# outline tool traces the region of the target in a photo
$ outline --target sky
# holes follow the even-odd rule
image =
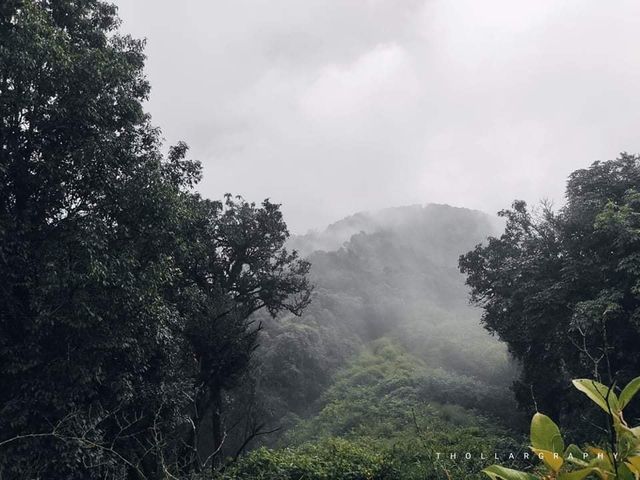
[[[292,233],[317,229],[353,213],[409,204],[443,203],[495,213],[518,198],[534,203],[546,198],[561,206],[567,174],[594,161],[615,158],[621,151],[640,153],[640,2],[633,0],[274,0],[211,1],[207,0],[117,0],[123,32],[147,39],[147,75],[153,89],[147,107],[168,145],[183,140],[191,146],[191,157],[202,161],[205,176],[198,189],[205,197],[221,198],[227,191],[257,202],[267,197],[280,204]]]

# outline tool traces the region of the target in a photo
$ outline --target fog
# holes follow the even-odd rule
[[[640,2],[580,0],[229,0],[116,0],[119,13],[104,0],[0,1],[0,269],[0,480],[51,478],[177,480],[336,479],[416,480],[511,478],[631,477],[636,452],[624,447],[640,440],[640,402],[631,403],[640,383],[640,299],[638,292],[640,209],[640,98]],[[606,453],[611,462],[583,456],[581,465],[568,461],[580,448]],[[138,40],[146,37],[146,62]]]
[[[148,39],[146,69],[153,91],[147,107],[169,144],[182,139],[191,146],[192,156],[204,162],[205,179],[199,188],[206,196],[219,197],[229,190],[256,201],[266,197],[281,203],[292,232],[300,234],[356,212],[406,204],[443,203],[494,212],[518,197],[533,202],[546,197],[560,204],[567,174],[596,160],[613,158],[621,151],[638,152],[640,57],[640,2],[554,1],[462,0],[345,1],[307,0],[209,2],[205,1],[117,0],[125,32]]]

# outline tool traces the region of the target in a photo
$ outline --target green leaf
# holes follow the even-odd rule
[[[497,465],[493,465],[481,471],[489,476],[493,480],[540,480],[536,476],[520,471],[510,469]]]
[[[620,411],[619,402],[617,397],[611,388],[593,380],[587,379],[578,379],[573,381],[574,386],[580,391],[587,395],[590,399],[608,413],[615,413]]]
[[[640,456],[627,457],[626,462],[628,466],[632,471],[632,472],[636,473],[640,475]]]
[[[591,474],[596,473],[600,469],[592,468],[586,468],[570,472],[561,473],[557,480],[582,480]]]
[[[540,450],[544,450],[557,453],[562,457],[564,453],[564,442],[560,431],[557,425],[547,416],[537,412],[533,417],[531,423],[531,429],[530,433],[532,446],[536,449]]]
[[[600,448],[588,446],[586,449],[591,455],[590,465],[603,469],[610,472],[614,470],[614,467],[612,463],[610,453]],[[598,457],[599,453],[603,457]]]
[[[638,478],[634,472],[633,473],[632,465],[628,463],[620,463],[618,466],[618,476],[614,478],[618,480],[637,480]]]
[[[536,448],[532,447],[532,449],[536,455],[540,458],[549,469],[555,472],[559,472],[563,465],[564,461],[563,457],[559,454],[555,452],[550,451]]]
[[[570,444],[565,451],[565,460],[579,466],[585,467],[589,464],[585,460],[584,453],[578,446],[574,444]],[[568,455],[571,454],[571,457]]]
[[[619,401],[619,407],[622,411],[629,403],[634,396],[640,389],[640,376],[630,381],[620,394]]]

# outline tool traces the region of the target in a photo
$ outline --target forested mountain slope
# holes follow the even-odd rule
[[[479,311],[469,306],[464,280],[457,268],[458,257],[495,232],[495,219],[480,212],[443,205],[429,205],[388,209],[375,213],[360,213],[333,224],[323,232],[294,237],[290,244],[302,251],[312,263],[311,276],[315,289],[312,302],[301,317],[289,316],[272,320],[266,317],[252,385],[261,416],[265,416],[274,427],[282,427],[279,433],[265,437],[264,442],[271,445],[286,442],[286,431],[301,419],[316,415],[337,391],[332,386],[337,372],[344,371],[355,356],[368,349],[371,342],[381,342],[395,352],[415,361],[416,375],[412,384],[421,398],[456,404],[466,408],[477,408],[488,414],[498,414],[508,399],[508,390],[513,374],[504,346],[489,336],[479,324]],[[361,381],[375,383],[377,376],[365,376]],[[328,250],[308,251],[321,246]]]

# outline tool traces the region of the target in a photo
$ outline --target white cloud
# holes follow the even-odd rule
[[[640,151],[640,97],[637,93],[640,75],[640,1],[603,2],[598,0],[389,0],[299,0],[213,2],[189,0],[177,5],[169,0],[119,0],[125,31],[148,38],[148,71],[153,90],[149,109],[171,143],[183,138],[206,167],[202,193],[216,198],[228,190],[258,201],[267,196],[281,203],[294,232],[313,228],[359,210],[403,204],[439,201],[493,212],[510,204],[514,197],[534,201],[546,196],[561,202],[566,174],[597,159],[611,158],[621,150]]]
[[[419,81],[414,70],[411,56],[397,43],[376,46],[356,59],[353,63],[347,65],[331,64],[321,68],[318,77],[304,93],[300,100],[303,113],[313,119],[322,119],[323,121],[346,120],[358,121],[360,116],[377,113],[398,114],[403,113],[398,109],[406,108],[421,95]]]

